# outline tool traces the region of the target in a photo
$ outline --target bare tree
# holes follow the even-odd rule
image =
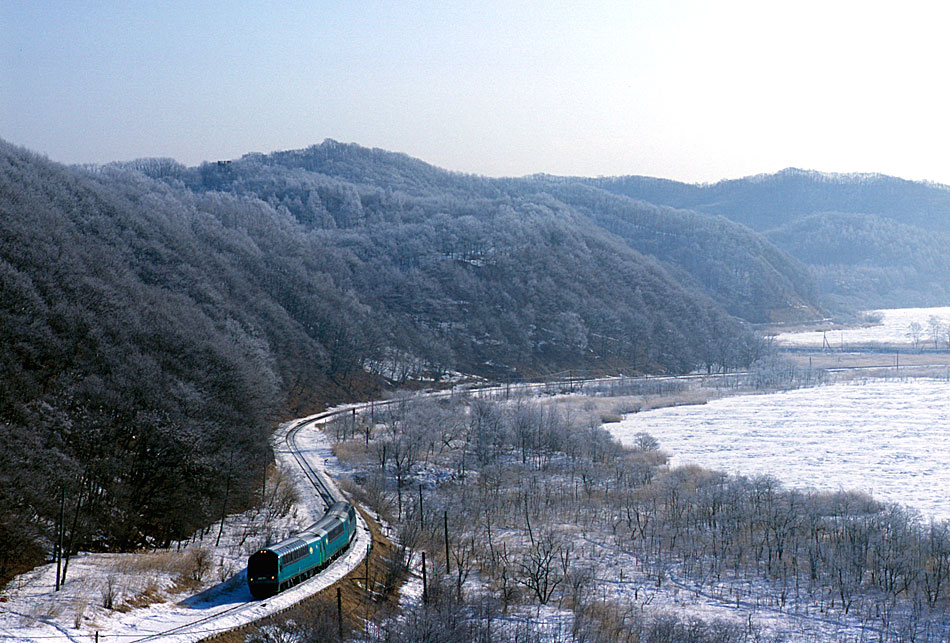
[[[555,535],[551,533],[546,533],[533,540],[532,544],[522,555],[518,564],[519,575],[518,582],[532,591],[541,605],[546,604],[555,590],[563,581],[563,574],[559,567],[559,558],[562,548],[558,543]]]
[[[938,343],[943,330],[943,322],[935,315],[931,315],[928,321],[928,330],[933,341],[935,350],[939,348]]]
[[[457,600],[462,601],[462,588],[472,569],[475,558],[475,546],[474,537],[466,540],[464,539],[459,540],[457,546],[452,549],[451,553],[454,564],[454,569],[456,573],[456,588]]]
[[[923,334],[923,327],[918,321],[913,321],[908,325],[908,329],[906,336],[911,339],[914,349],[915,350],[919,350]]]

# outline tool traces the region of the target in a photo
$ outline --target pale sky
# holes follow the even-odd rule
[[[308,146],[328,138],[402,152],[447,169],[493,176],[545,173],[580,175],[644,174],[700,183],[794,167],[841,172],[873,172],[950,183],[950,86],[948,82],[950,2],[763,0],[534,1],[256,1],[1,0],[0,5],[0,137],[66,163],[97,162],[167,155],[187,164]]]

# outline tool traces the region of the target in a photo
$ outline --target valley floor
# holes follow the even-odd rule
[[[754,564],[711,565],[706,552],[688,556],[669,547],[670,531],[632,522],[630,508],[671,501],[664,491],[705,476],[696,465],[748,476],[769,474],[789,487],[825,490],[832,496],[846,488],[918,508],[918,525],[950,517],[946,501],[950,381],[942,362],[931,369],[910,368],[913,362],[932,364],[935,354],[901,353],[901,371],[889,364],[887,353],[792,353],[806,381],[824,381],[822,386],[752,396],[751,376],[630,379],[598,383],[574,392],[543,386],[509,398],[508,389],[484,396],[414,404],[424,396],[407,397],[399,412],[380,414],[362,437],[369,418],[353,416],[353,426],[339,425],[307,436],[308,457],[389,519],[415,573],[404,589],[404,615],[362,636],[374,642],[422,612],[420,552],[429,551],[429,579],[457,592],[461,613],[483,618],[498,636],[527,641],[571,641],[618,621],[628,629],[704,622],[739,641],[900,640],[912,614],[904,603],[889,604],[881,596],[851,597],[848,604],[827,585],[783,577],[780,584]],[[219,548],[215,529],[173,551],[136,555],[88,554],[73,559],[64,591],[52,592],[56,569],[48,564],[14,580],[0,596],[0,641],[92,641],[97,630],[109,640],[137,640],[249,599],[242,568],[249,552],[309,522],[321,509],[305,499],[276,523],[261,511],[227,519]],[[554,570],[561,566],[557,589],[539,604],[525,574],[546,541]],[[627,446],[626,461],[649,480],[632,484],[598,436],[600,426]],[[944,612],[930,610],[917,640],[950,640],[950,621]],[[672,457],[668,465],[643,450],[643,433],[652,436]],[[432,518],[443,512],[452,525],[451,554]],[[865,372],[811,377],[813,368],[875,367]],[[262,613],[295,601],[302,586],[260,606]],[[518,412],[536,419],[537,432],[516,437]],[[424,506],[429,513],[427,531],[412,529]],[[408,436],[420,450],[399,463]],[[487,427],[498,434],[480,443],[477,433]],[[585,438],[571,446],[570,432],[583,429]],[[930,376],[909,380],[911,371]],[[175,640],[197,640],[194,633]]]
[[[658,440],[662,449],[671,453],[671,466],[695,465],[745,476],[772,475],[790,487],[833,491],[844,489],[867,493],[878,500],[910,506],[919,511],[923,520],[950,520],[950,467],[950,379],[866,379],[762,395],[727,397],[699,406],[670,407],[627,416],[622,422],[606,425],[613,435],[630,446],[639,432],[647,432]]]

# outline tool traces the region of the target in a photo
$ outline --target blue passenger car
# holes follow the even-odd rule
[[[258,551],[249,558],[247,570],[248,583],[252,595],[257,598],[264,598],[306,580],[324,568],[346,549],[355,534],[356,520],[355,508],[348,502],[337,502],[332,505],[321,520],[297,535]]]

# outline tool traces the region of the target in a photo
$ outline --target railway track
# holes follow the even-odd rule
[[[246,609],[246,604],[241,604],[221,612],[201,618],[183,625],[139,638],[127,639],[135,643],[143,643],[151,641],[173,641],[179,639],[186,641],[201,640],[229,630],[234,628],[228,627],[213,628],[214,623],[223,619],[237,614]]]
[[[235,628],[235,625],[221,626],[221,621],[230,621],[248,612],[245,625],[275,613],[262,611],[273,598],[266,601],[248,601],[177,626],[143,636],[119,637],[133,643],[146,643],[154,641],[198,641]],[[310,464],[298,442],[301,432],[309,429],[316,430],[318,425],[348,413],[365,412],[372,407],[381,409],[403,400],[385,400],[355,405],[321,413],[298,421],[289,428],[283,439],[288,451],[326,508],[342,498],[338,497],[322,475]],[[610,381],[613,377],[594,380],[581,380],[489,386],[473,389],[430,392],[427,397],[443,398],[461,394],[476,396],[484,396],[541,390],[553,386],[578,386],[583,382],[589,383]],[[313,577],[309,582],[319,580],[323,574]],[[305,581],[300,587],[307,586]],[[277,596],[284,597],[286,592]]]
[[[327,574],[345,564],[353,568],[361,562],[365,552],[355,561],[349,561],[349,553],[362,547],[368,549],[368,544],[362,542],[368,530],[360,518],[357,522],[360,526],[348,552],[322,573],[288,591],[263,601],[250,600],[170,628],[142,636],[117,634],[117,640],[139,643],[162,641],[189,643],[206,639],[218,634],[246,625],[289,608],[298,601],[314,593],[310,591],[301,596],[293,596],[299,588],[319,590],[328,578]],[[299,421],[290,427],[282,440],[303,474],[323,503],[326,509],[339,499],[322,474],[311,465],[297,441],[300,433],[308,429],[317,430],[318,425],[350,409],[325,412]],[[271,609],[276,604],[278,609]]]
[[[296,441],[298,433],[305,427],[316,428],[317,424],[325,422],[333,417],[342,413],[342,411],[334,411],[320,414],[317,418],[299,423],[291,428],[285,437],[285,443],[304,474],[324,503],[325,508],[329,508],[334,502],[342,499],[335,496],[322,477],[302,455],[301,450]]]

